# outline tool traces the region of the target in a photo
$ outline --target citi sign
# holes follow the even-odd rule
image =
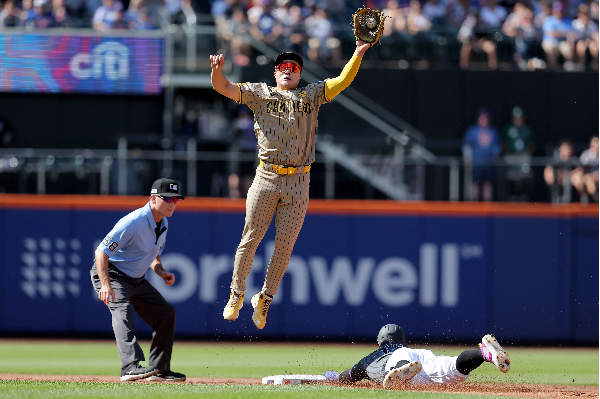
[[[123,80],[129,78],[129,67],[130,51],[128,47],[118,42],[109,42],[102,43],[92,48],[91,53],[79,53],[72,57],[69,64],[69,68],[72,75],[79,80],[92,79],[99,79],[105,76],[110,80]]]
[[[419,246],[418,266],[403,257],[389,257],[378,261],[371,257],[360,257],[354,266],[350,258],[342,256],[334,258],[329,266],[325,258],[317,256],[305,258],[293,254],[273,304],[283,301],[284,286],[290,283],[289,292],[293,305],[307,305],[311,302],[310,287],[314,287],[316,298],[321,305],[332,306],[343,300],[349,306],[362,306],[369,290],[384,306],[403,307],[418,302],[421,307],[457,307],[459,303],[460,258],[466,254],[464,248],[452,243],[441,244],[424,243]],[[170,303],[180,303],[197,298],[202,303],[214,303],[220,299],[226,299],[229,293],[229,282],[233,266],[233,256],[204,254],[199,257],[199,266],[187,256],[177,253],[161,254],[162,262],[167,270],[179,273],[177,284],[167,287],[155,273],[149,272],[146,276]],[[267,264],[274,247],[273,241],[266,243],[264,256],[257,254],[247,282],[247,300],[262,287]],[[480,257],[483,251],[479,245],[467,246],[467,257],[473,257],[473,247]],[[223,288],[223,279],[228,282]]]

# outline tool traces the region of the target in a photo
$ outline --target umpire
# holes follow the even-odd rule
[[[172,216],[179,201],[185,198],[179,194],[179,186],[174,180],[162,178],[153,183],[148,204],[121,218],[95,250],[95,261],[91,271],[92,282],[100,300],[108,306],[112,316],[112,324],[122,364],[121,373],[121,381],[129,381],[145,378],[151,381],[185,381],[185,375],[171,371],[170,367],[175,327],[175,309],[144,277],[149,267],[169,285],[174,285],[175,276],[163,268],[160,257],[165,245],[168,228],[168,217]],[[134,333],[134,310],[153,330],[150,350],[149,367],[143,367],[138,363],[146,359]]]

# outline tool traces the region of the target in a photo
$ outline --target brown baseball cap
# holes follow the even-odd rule
[[[179,194],[179,184],[174,180],[166,178],[160,178],[153,183],[150,195],[160,195],[166,197],[173,197],[181,199],[185,199],[185,197]]]

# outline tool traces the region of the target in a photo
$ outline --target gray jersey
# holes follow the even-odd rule
[[[320,106],[327,102],[325,95],[325,81],[321,81],[293,90],[279,90],[264,83],[245,83],[239,84],[241,96],[240,104],[245,104],[254,112],[254,127],[259,149],[259,158],[263,161],[273,164],[294,167],[310,165],[315,159],[315,139],[318,122],[317,117]]]

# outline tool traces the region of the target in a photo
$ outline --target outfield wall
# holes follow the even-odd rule
[[[222,320],[222,309],[228,298],[233,258],[244,225],[244,200],[189,198],[182,202],[169,222],[170,230],[162,259],[166,268],[176,273],[177,283],[169,288],[150,271],[149,278],[177,310],[177,335],[202,338],[237,338],[358,339],[373,338],[381,325],[392,322],[401,324],[413,339],[459,340],[476,339],[489,332],[512,342],[539,342],[577,344],[598,344],[599,253],[598,204],[588,206],[539,204],[364,201],[339,201],[313,200],[279,292],[269,312],[266,329],[257,331],[251,321],[250,296],[260,289],[275,236],[272,225],[259,248],[248,282],[247,300],[236,323]],[[95,246],[123,215],[145,204],[147,197],[47,196],[0,194],[0,290],[0,333],[7,335],[27,334],[112,335],[110,313],[97,298],[91,286],[89,274]],[[149,332],[149,328],[139,318],[136,323],[138,331]]]

